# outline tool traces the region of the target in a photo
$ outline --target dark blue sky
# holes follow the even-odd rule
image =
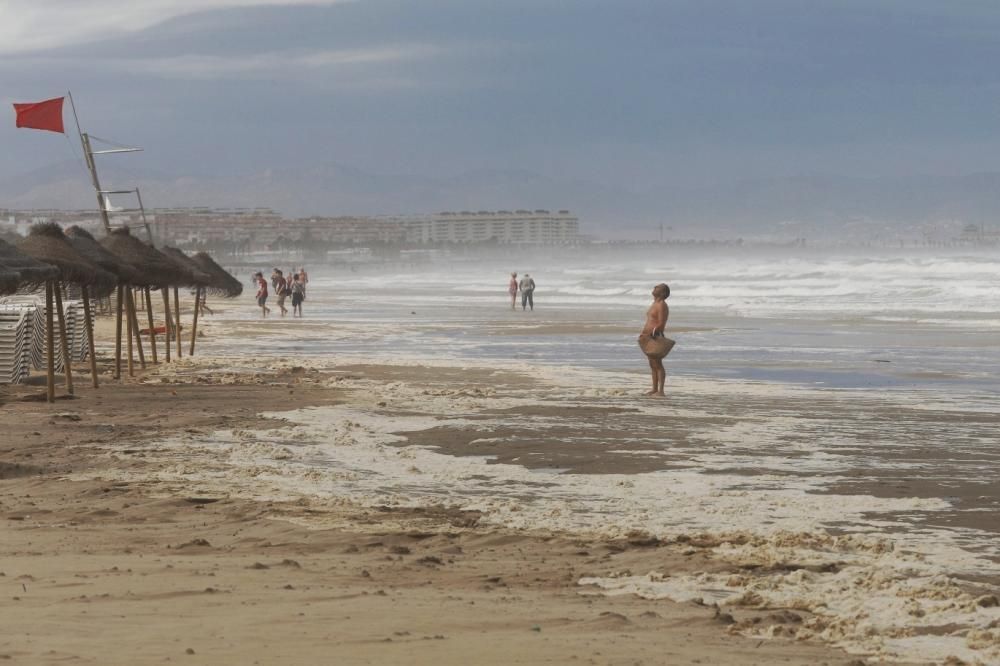
[[[742,178],[824,172],[854,175],[956,174],[1000,169],[1000,2],[926,2],[922,0],[636,0],[596,1],[360,0],[344,3],[226,8],[197,12],[198,3],[159,1],[159,14],[140,22],[133,16],[116,21],[113,2],[76,2],[75,7],[111,5],[103,25],[57,26],[49,36],[44,20],[0,33],[0,102],[41,100],[72,89],[86,130],[147,149],[143,155],[127,157],[146,169],[172,173],[247,173],[272,168],[335,162],[376,172],[448,176],[475,169],[524,169],[562,178],[601,181],[645,190],[666,182],[695,185]],[[0,179],[71,157],[70,143],[56,135],[15,129],[12,118],[0,130]],[[0,21],[15,25],[32,3],[0,1]]]

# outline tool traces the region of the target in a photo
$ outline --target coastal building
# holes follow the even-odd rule
[[[399,224],[385,218],[350,216],[287,219],[269,208],[238,209],[174,208],[170,209],[154,209],[150,214],[154,236],[164,243],[181,247],[203,245],[233,244],[253,250],[264,249],[280,249],[308,244],[352,245],[397,242],[403,239]]]
[[[965,244],[995,246],[1000,244],[1000,228],[989,229],[981,225],[969,224],[964,227],[960,236],[959,240]]]
[[[188,249],[205,248],[239,253],[261,251],[319,249],[323,246],[356,247],[370,245],[500,244],[555,245],[581,242],[578,218],[566,210],[551,212],[547,210],[448,211],[430,215],[398,216],[317,216],[289,219],[269,208],[234,208],[178,207],[146,209],[145,218],[156,243]],[[0,210],[0,226],[22,234],[35,222],[56,222],[64,226],[78,224],[98,236],[103,234],[103,223],[96,211],[62,211],[54,210],[8,211]],[[144,220],[138,212],[130,211],[111,214],[111,226],[129,225],[135,228],[142,227]]]
[[[347,216],[286,219],[267,208],[240,209],[177,208],[152,210],[149,216],[155,237],[165,244],[181,246],[206,245],[225,243],[245,247],[249,250],[270,249],[318,244],[335,245],[398,244],[419,245],[443,243],[484,243],[553,245],[579,242],[578,219],[567,210],[555,212],[540,210],[443,212],[432,215],[406,216]]]
[[[579,221],[567,209],[554,212],[538,209],[531,211],[527,210],[505,211],[477,211],[443,212],[433,215],[398,218],[405,231],[406,242],[413,244],[444,243],[483,243],[555,245],[579,242]]]
[[[181,247],[194,246],[218,246],[227,244],[238,246],[269,245],[282,235],[282,216],[268,208],[233,208],[221,209],[202,207],[186,208],[158,208],[148,211],[147,215],[154,237],[158,242],[168,245]]]

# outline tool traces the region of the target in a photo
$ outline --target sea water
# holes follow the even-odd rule
[[[574,365],[619,370],[643,365],[635,343],[654,284],[666,281],[671,287],[669,332],[679,343],[668,362],[669,374],[787,382],[838,388],[962,388],[994,395],[1000,390],[1000,253],[895,255],[859,254],[838,256],[792,251],[766,253],[728,248],[717,253],[666,246],[661,251],[628,257],[531,257],[526,261],[451,260],[445,263],[405,269],[362,266],[312,267],[304,325],[328,330],[314,339],[269,340],[268,351],[316,355],[381,353],[389,343],[408,355],[532,362],[544,365]],[[534,311],[510,309],[506,283],[511,270],[529,271],[537,283]],[[234,317],[250,320],[260,316],[247,295],[247,307]],[[272,294],[271,326],[278,311]]]

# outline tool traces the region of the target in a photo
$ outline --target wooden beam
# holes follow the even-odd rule
[[[62,296],[62,285],[57,280],[54,290],[57,317],[64,369],[64,374],[67,392],[72,396],[74,392],[72,374],[72,360],[66,330]]]

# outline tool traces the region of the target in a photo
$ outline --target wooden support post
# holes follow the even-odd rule
[[[129,304],[130,301],[129,296],[132,288],[127,286],[123,291],[124,309],[126,324],[127,352],[127,369],[130,377],[134,377],[133,341],[133,327]]]
[[[138,321],[133,290],[129,288],[128,293],[128,300],[127,304],[136,341],[136,347],[141,369],[145,370],[146,368],[144,353]]]
[[[116,291],[116,343],[115,362],[114,379],[121,380],[122,342],[122,330],[123,306],[125,285],[119,284]]]
[[[176,285],[173,289],[175,318],[175,328],[176,348],[177,358],[180,359],[182,357],[181,322],[179,300],[179,291]]]
[[[172,326],[169,297],[169,291],[167,287],[161,287],[164,304],[165,316],[165,334],[164,338],[165,342],[165,358],[168,363],[171,361],[171,342]]]
[[[92,320],[88,286],[82,284],[81,289],[84,311],[84,323],[87,336],[89,357],[92,376],[92,384],[94,388],[99,388],[98,374],[96,362],[94,335],[94,329]]]
[[[197,330],[198,316],[200,308],[201,287],[196,287],[195,298],[195,305],[193,317],[193,321],[191,338],[189,355],[193,356],[195,352],[195,346],[197,334]]]
[[[57,317],[64,369],[64,374],[67,393],[73,396],[74,390],[72,376],[72,363],[71,352],[66,332],[65,318],[63,306],[62,286],[61,281],[56,281],[54,291]]]
[[[151,360],[153,364],[157,364],[156,338],[151,295],[150,289],[147,285],[143,290],[150,334]]]
[[[47,401],[52,404],[55,400],[55,374],[53,316],[53,285],[52,281],[46,281],[46,331],[47,353],[47,387],[46,391]]]

